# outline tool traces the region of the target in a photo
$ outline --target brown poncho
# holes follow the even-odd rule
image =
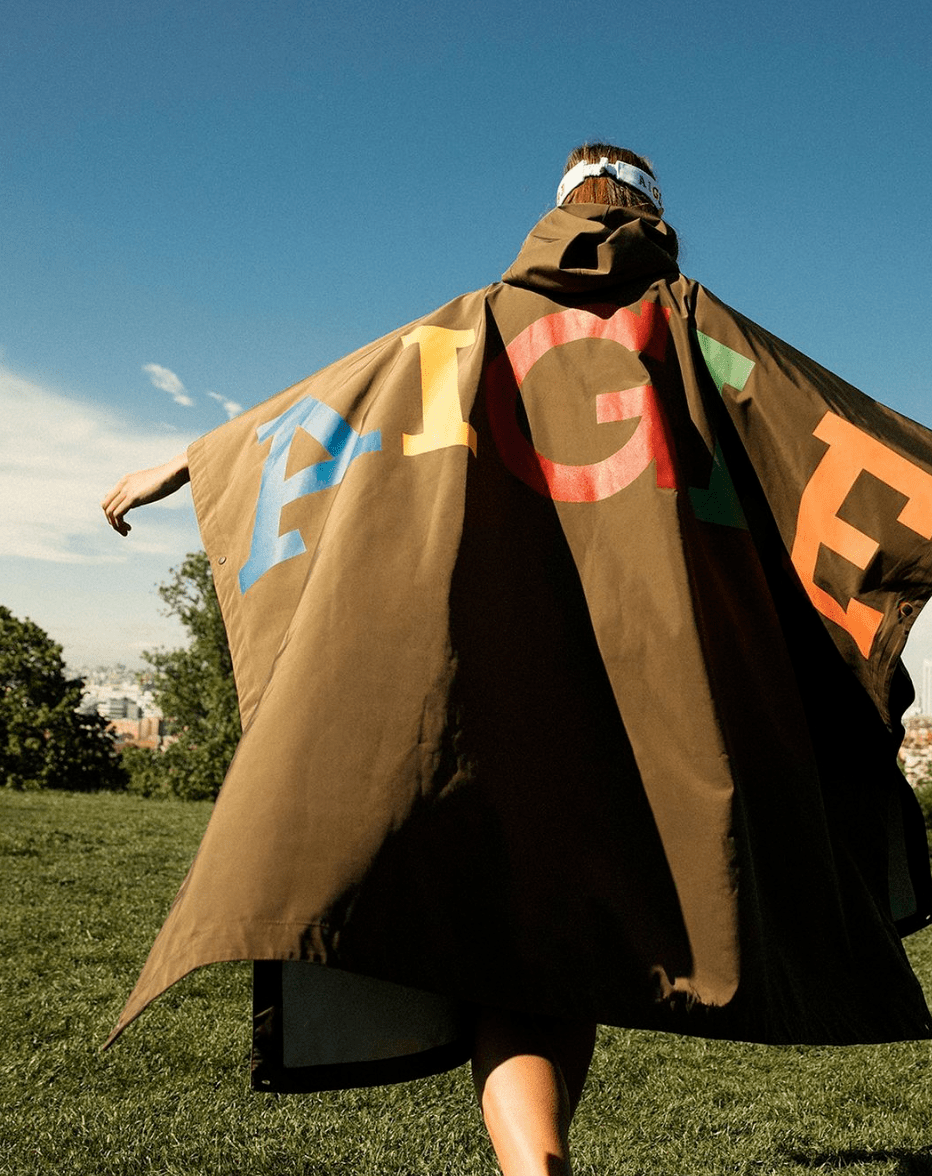
[[[188,451],[195,502],[233,651],[245,733],[200,849],[116,1030],[190,969],[218,960],[311,961],[324,967],[270,965],[259,972],[259,1083],[286,1089],[307,1060],[288,1044],[360,1018],[367,993],[399,993],[381,980],[460,1001],[760,1042],[872,1042],[931,1035],[931,1019],[898,937],[932,920],[932,887],[920,813],[894,758],[909,686],[898,660],[908,629],[932,589],[932,434],[867,397],[732,310],[677,271],[675,234],[662,220],[620,209],[579,204],[553,211],[538,224],[501,282],[463,297],[334,364],[204,437]],[[435,1002],[426,997],[432,1065],[449,1064]],[[390,1065],[328,1074],[319,1084],[391,1078]],[[317,980],[322,994],[283,1022],[281,1006]],[[410,1024],[382,1058],[420,1049]],[[344,983],[354,1012],[337,1014]],[[318,1060],[343,1060],[329,1045]]]

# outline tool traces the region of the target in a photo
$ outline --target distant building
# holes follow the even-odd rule
[[[165,735],[165,722],[155,716],[131,718],[118,718],[108,722],[108,729],[113,736],[117,747],[135,746],[154,749],[166,746],[174,737]]]
[[[932,716],[932,659],[924,659],[922,669],[922,673],[921,688],[919,698],[921,713],[928,716]]]
[[[124,669],[117,666],[117,672],[108,673],[102,669],[95,674],[95,680],[85,679],[84,697],[80,709],[86,712],[95,711],[110,722],[122,720],[139,720],[150,717],[161,718],[161,713],[154,701],[151,685],[120,676]]]
[[[137,700],[124,696],[112,696],[104,698],[98,705],[98,712],[104,717],[111,720],[121,719],[138,720],[142,715],[142,709]]]

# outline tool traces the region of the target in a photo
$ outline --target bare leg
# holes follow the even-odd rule
[[[571,1171],[568,1141],[570,1123],[580,1097],[594,1047],[595,1031],[594,1024],[524,1016],[497,1010],[482,1010],[477,1014],[473,1060],[473,1077],[486,1125],[504,1176],[569,1176]]]

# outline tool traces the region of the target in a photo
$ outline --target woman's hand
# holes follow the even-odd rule
[[[102,508],[110,525],[121,535],[126,536],[132,528],[123,518],[130,509],[165,498],[189,481],[189,474],[186,451],[162,465],[126,475],[107,493],[101,503]]]

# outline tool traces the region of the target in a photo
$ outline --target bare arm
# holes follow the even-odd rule
[[[186,451],[162,465],[126,475],[106,494],[101,503],[102,508],[110,525],[121,535],[126,536],[132,528],[123,518],[129,510],[167,497],[190,480]]]

